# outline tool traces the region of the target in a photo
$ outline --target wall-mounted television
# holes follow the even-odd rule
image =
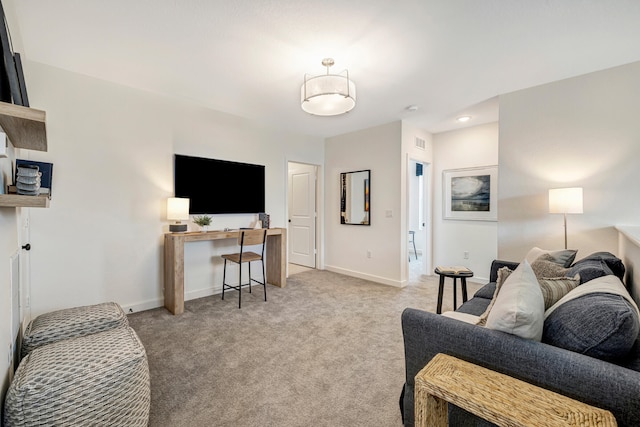
[[[190,214],[255,214],[265,211],[265,166],[252,164],[189,156],[176,154],[174,160],[174,191],[175,197],[190,198]]]

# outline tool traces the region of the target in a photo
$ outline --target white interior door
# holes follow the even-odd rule
[[[316,166],[289,162],[288,175],[288,205],[289,225],[288,229],[289,243],[289,262],[313,268],[316,267]]]

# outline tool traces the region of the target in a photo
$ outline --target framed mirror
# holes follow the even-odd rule
[[[342,173],[340,179],[341,191],[340,218],[341,224],[362,225],[371,225],[370,210],[370,193],[371,189],[370,170],[357,171]]]

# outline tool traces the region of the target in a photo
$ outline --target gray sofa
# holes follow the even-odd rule
[[[521,338],[517,336],[471,324],[433,313],[407,308],[402,315],[402,324],[404,340],[406,381],[399,401],[405,426],[414,426],[414,377],[438,353],[448,354],[559,393],[594,406],[606,409],[612,412],[620,426],[640,426],[640,339],[631,340],[631,350],[623,357],[608,361],[544,343]],[[566,276],[580,274],[580,284],[601,276],[612,274],[623,280],[625,270],[621,260],[608,253],[595,253],[575,263]],[[506,266],[514,270],[517,263],[496,260],[492,263],[490,281],[456,311],[480,316],[485,310],[492,299],[499,268]],[[488,426],[493,425],[449,404],[449,426]],[[595,312],[598,307],[588,307]]]

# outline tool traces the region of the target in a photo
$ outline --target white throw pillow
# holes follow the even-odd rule
[[[494,304],[487,318],[486,327],[490,329],[498,330],[528,339],[541,340],[543,331],[545,306],[540,286],[528,261],[525,260],[511,273],[502,286]]]

